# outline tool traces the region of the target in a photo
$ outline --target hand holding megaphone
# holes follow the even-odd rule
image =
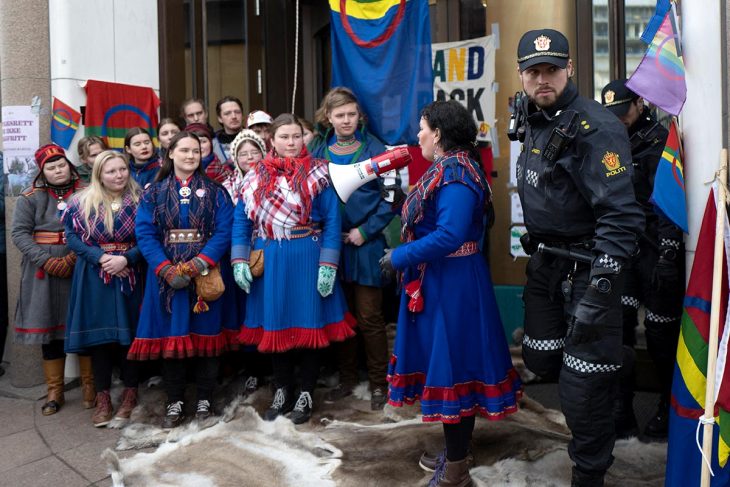
[[[388,172],[407,166],[413,160],[405,147],[398,147],[359,163],[351,165],[338,165],[333,163],[329,163],[329,174],[333,187],[341,201],[346,202],[354,191],[363,185]]]

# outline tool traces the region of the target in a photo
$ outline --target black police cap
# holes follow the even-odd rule
[[[625,86],[627,79],[618,79],[610,82],[603,88],[601,95],[601,101],[604,106],[618,117],[624,116],[628,111],[632,102],[639,98],[638,95]]]
[[[548,63],[564,69],[567,65],[569,58],[569,44],[567,39],[561,32],[551,29],[540,29],[526,32],[519,41],[517,55],[520,72],[532,66],[543,63]]]

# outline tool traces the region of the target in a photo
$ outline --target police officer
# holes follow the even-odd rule
[[[603,88],[601,98],[603,105],[627,127],[631,145],[633,172],[633,184],[636,197],[644,212],[647,227],[639,242],[640,251],[627,267],[626,282],[621,300],[623,312],[623,344],[633,348],[636,342],[635,329],[638,325],[638,308],[642,303],[645,307],[644,324],[648,351],[654,363],[661,394],[656,412],[643,431],[647,437],[667,438],[669,401],[682,309],[684,282],[684,251],[682,243],[682,230],[664,216],[656,212],[650,200],[654,187],[655,174],[664,149],[668,134],[644,105],[644,99],[625,86],[626,79],[611,81]],[[621,437],[634,436],[638,431],[633,410],[633,373],[627,373],[614,407],[617,435]]]
[[[573,435],[568,451],[574,463],[572,486],[602,486],[604,474],[612,463],[615,437],[612,409],[618,372],[622,364],[620,297],[623,283],[622,269],[636,249],[636,241],[643,228],[643,214],[635,198],[631,182],[631,158],[626,130],[616,118],[598,103],[579,96],[572,81],[573,67],[567,39],[557,30],[543,29],[528,32],[522,36],[518,48],[518,69],[524,93],[516,108],[517,136],[523,143],[517,166],[518,188],[529,238],[522,243],[531,257],[527,267],[527,282],[524,293],[526,311],[523,356],[528,368],[546,380],[558,380],[562,409]]]

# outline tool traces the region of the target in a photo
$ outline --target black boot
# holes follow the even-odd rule
[[[302,424],[310,420],[313,404],[310,393],[306,391],[302,391],[296,403],[290,416],[291,421],[295,424]]]
[[[293,389],[290,387],[280,387],[275,391],[274,398],[271,405],[264,414],[263,419],[270,422],[280,415],[282,415],[292,411],[296,402],[296,398]]]
[[[573,466],[572,475],[571,487],[604,487],[604,477],[605,473],[593,472],[585,472]]]
[[[668,435],[669,411],[669,402],[663,397],[659,402],[655,413],[645,427],[644,434],[649,437],[656,439],[666,439]]]

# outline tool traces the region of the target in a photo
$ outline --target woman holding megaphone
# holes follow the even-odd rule
[[[319,349],[327,347],[332,341],[341,341],[354,335],[354,319],[346,310],[345,299],[336,277],[341,247],[339,203],[335,193],[329,184],[326,161],[312,158],[303,145],[303,129],[297,118],[289,113],[277,116],[271,127],[273,148],[264,159],[252,166],[243,178],[241,196],[235,210],[231,255],[236,283],[249,294],[246,305],[246,316],[239,338],[244,345],[256,345],[260,352],[271,353],[276,391],[271,405],[264,415],[266,421],[291,412],[290,418],[296,425],[308,421],[313,407],[312,397],[319,371]],[[294,373],[296,364],[300,365],[300,387],[297,394]]]
[[[381,264],[389,270],[396,269],[404,274],[396,339],[389,372],[389,403],[394,406],[413,403],[420,398],[424,422],[442,422],[445,439],[445,451],[439,456],[422,455],[420,466],[435,473],[430,485],[470,485],[469,468],[473,460],[468,453],[476,414],[494,421],[516,411],[522,384],[512,364],[497,307],[489,269],[479,249],[478,241],[484,229],[484,216],[491,205],[491,191],[480,166],[475,144],[477,129],[471,114],[457,101],[436,101],[424,107],[420,121],[419,143],[424,158],[433,162],[411,191],[402,208],[402,245],[383,257]]]
[[[382,306],[383,298],[382,287],[386,284],[377,264],[387,245],[383,232],[394,216],[390,204],[381,197],[383,179],[376,178],[354,190],[342,208],[342,235],[344,245],[340,260],[340,271],[349,308],[355,315],[365,348],[371,397],[371,410],[381,410],[386,402],[388,350],[386,327]],[[323,136],[311,144],[313,157],[322,157],[337,166],[353,165],[385,152],[385,146],[367,131],[363,115],[356,97],[348,88],[335,87],[326,94],[315,116],[315,121],[325,130]],[[350,395],[357,382],[358,347],[355,338],[337,345],[337,354],[340,376],[339,385],[327,393],[324,401],[332,402]]]

